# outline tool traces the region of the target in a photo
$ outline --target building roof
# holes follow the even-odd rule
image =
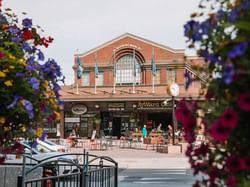
[[[78,90],[78,95],[77,92],[77,88],[74,86],[63,86],[61,92],[62,97],[60,98],[64,101],[131,101],[138,100],[136,101],[144,100],[142,101],[151,100],[164,100],[172,97],[167,93],[167,85],[158,85],[154,87],[156,92],[152,93],[152,86],[135,86],[135,93],[133,93],[133,87],[131,86],[116,86],[115,90],[115,94],[113,91],[114,90],[112,86],[107,87],[106,85],[105,87],[101,86],[96,88],[96,95],[95,92],[95,88],[93,87],[79,87]],[[180,85],[180,93],[178,97],[177,98],[179,99],[185,97],[187,97],[198,98],[199,88],[198,86],[191,88],[193,89],[185,90],[184,85]]]

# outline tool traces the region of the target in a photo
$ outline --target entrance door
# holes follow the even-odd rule
[[[121,117],[114,117],[113,120],[113,136],[117,136],[118,138],[119,139],[121,135]]]

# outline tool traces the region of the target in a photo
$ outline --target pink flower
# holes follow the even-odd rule
[[[219,141],[223,141],[228,140],[229,137],[231,132],[231,128],[228,127],[228,126],[221,122],[221,120],[216,120],[212,125],[211,129],[210,127],[210,132],[211,136],[215,139],[213,140]]]
[[[250,168],[250,157],[244,157],[240,159],[240,165],[243,171],[244,170],[248,170],[249,172]]]
[[[236,187],[237,181],[235,176],[229,176],[226,182],[227,186],[228,187]]]
[[[0,52],[0,59],[4,58],[5,56],[5,55],[1,50]]]
[[[239,119],[238,113],[234,111],[231,109],[226,109],[223,113],[220,118],[221,123],[225,124],[224,125],[229,127],[230,128],[235,128],[237,126]]]
[[[209,146],[207,144],[203,144],[203,142],[200,147],[195,149],[194,154],[196,156],[198,156],[203,155],[201,156],[206,156],[206,155],[209,151]]]
[[[249,111],[250,111],[250,92],[246,92],[246,93],[241,94],[239,97],[237,102],[239,106],[242,110]]]
[[[226,160],[226,164],[225,167],[227,168],[228,172],[238,172],[242,170],[244,170],[244,166],[241,164],[242,162],[239,156],[235,155],[233,155],[229,156]]]
[[[210,179],[209,179],[211,183],[215,183],[213,182],[217,179],[215,178],[218,178],[220,173],[219,169],[218,169],[214,167],[213,166],[209,172]]]
[[[177,121],[181,123],[182,124],[184,128],[192,130],[196,124],[195,121],[195,114],[194,116],[197,107],[195,102],[189,102],[183,99],[179,102],[175,113]]]
[[[245,167],[245,169],[249,171],[250,169],[250,157],[247,157],[244,159],[245,163],[244,161]]]

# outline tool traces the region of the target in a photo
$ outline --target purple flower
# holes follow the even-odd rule
[[[200,27],[202,31],[202,34],[207,35],[209,34],[211,27],[210,20],[209,19],[205,21],[200,24]]]
[[[233,9],[230,13],[229,11],[228,20],[231,22],[235,22],[237,19],[239,15],[239,11],[240,13],[239,9],[235,8],[237,9]]]
[[[15,43],[19,43],[23,40],[19,37],[21,36],[13,36],[15,37],[11,37],[11,41]]]
[[[32,55],[27,61],[28,66],[26,68],[28,71],[32,71],[37,69],[37,67],[34,61],[35,59],[34,55],[33,57]]]
[[[30,119],[34,118],[33,107],[33,106],[31,102],[27,100],[23,100],[23,104],[27,112],[28,112],[29,116]]]
[[[53,89],[57,98],[58,97],[60,96],[59,91],[61,89],[59,85],[56,83],[55,82]]]
[[[211,62],[215,63],[219,63],[219,64],[223,63],[219,58],[218,56],[211,54],[206,50],[202,50],[200,53],[201,56],[205,58],[205,60]]]
[[[26,75],[24,73],[18,72],[16,73],[16,77],[24,77]]]
[[[62,76],[61,70],[59,65],[52,59],[49,59],[46,63],[41,66],[41,69],[43,73],[47,76],[52,79],[56,79],[58,77]]]
[[[222,20],[224,18],[225,14],[225,12],[224,11],[220,9],[217,13],[217,18],[218,20]]]
[[[39,86],[40,84],[38,79],[34,77],[33,77],[29,79],[29,83],[30,83],[33,89],[38,90],[39,90]]]
[[[17,34],[20,30],[20,29],[15,27],[11,27],[7,30],[12,34],[14,35]]]
[[[31,28],[32,26],[32,21],[33,20],[27,18],[23,19],[22,24],[22,25],[27,28]]]
[[[193,42],[198,41],[200,41],[202,38],[202,36],[200,32],[200,26],[199,22],[192,20],[190,21],[184,25],[184,35],[187,37],[191,37],[193,41]]]
[[[19,100],[23,98],[20,96],[15,96],[12,102],[10,103],[12,104],[10,104],[5,108],[9,109],[14,107],[18,101]]]
[[[235,72],[233,64],[226,64],[225,67],[223,75],[224,81],[224,83],[228,85],[232,82],[234,74],[235,74]]]
[[[38,54],[38,60],[39,60],[43,61],[44,59],[44,54],[40,51],[42,50],[38,50],[37,56]]]
[[[228,57],[232,59],[233,58],[240,57],[238,56],[243,56],[245,53],[248,46],[248,43],[246,42],[241,42],[241,43],[233,47],[233,49],[229,51],[228,56]]]
[[[28,52],[32,52],[32,48],[29,44],[25,42],[26,43],[23,43],[22,47],[24,51]]]

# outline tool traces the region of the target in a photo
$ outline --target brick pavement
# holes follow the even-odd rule
[[[178,153],[180,154],[175,154],[159,153],[154,150],[136,149],[120,148],[116,145],[117,146],[113,146],[106,150],[87,150],[91,154],[97,155],[100,156],[108,156],[112,158],[116,161],[118,162],[119,169],[120,168],[124,168],[131,169],[129,168],[137,169],[141,168],[156,169],[161,169],[182,168],[186,168],[184,169],[190,168],[188,161],[184,154]],[[75,153],[81,153],[83,152],[83,148],[70,148],[70,152]]]

